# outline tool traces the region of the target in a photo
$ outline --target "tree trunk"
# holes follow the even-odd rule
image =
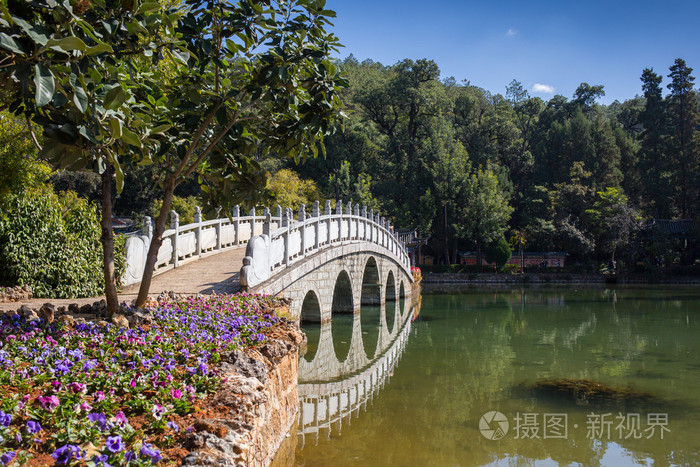
[[[136,307],[143,307],[147,299],[158,255],[159,250],[162,244],[162,235],[165,229],[165,223],[170,209],[175,187],[175,181],[174,177],[170,177],[167,182],[165,188],[163,201],[161,209],[155,223],[153,235],[149,248],[144,269],[144,273],[141,281],[138,295],[135,304]]]
[[[445,203],[444,208],[444,240],[445,256],[446,264],[449,265],[450,263],[449,247],[448,236],[448,221],[447,210],[447,206]]]
[[[101,233],[100,240],[103,246],[103,266],[105,286],[105,293],[108,311],[110,318],[118,311],[119,307],[116,284],[114,260],[114,241],[112,227],[112,168],[110,164],[101,176],[102,184]]]

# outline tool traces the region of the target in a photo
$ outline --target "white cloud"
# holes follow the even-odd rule
[[[553,86],[545,84],[537,83],[535,83],[532,89],[533,92],[538,93],[550,94],[554,94],[555,90]]]
[[[512,37],[518,34],[519,31],[515,29],[511,28],[507,30],[506,36],[508,37]]]

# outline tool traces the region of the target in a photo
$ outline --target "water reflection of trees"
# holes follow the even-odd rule
[[[622,457],[637,463],[698,465],[697,406],[668,406],[671,434],[664,439],[593,440],[586,438],[586,417],[591,411],[616,413],[619,407],[595,408],[540,399],[515,391],[519,383],[546,378],[589,378],[615,386],[629,386],[655,393],[669,400],[688,399],[700,383],[700,365],[693,369],[688,356],[700,351],[697,338],[700,321],[696,299],[656,300],[651,291],[600,290],[557,292],[519,290],[444,296],[424,296],[422,314],[416,319],[407,350],[388,391],[382,393],[371,410],[352,423],[353,429],[343,433],[344,446],[352,446],[353,454],[364,459],[382,459],[374,465],[479,465],[501,460],[518,465],[546,459],[565,464],[602,465]],[[478,420],[488,410],[501,410],[512,422],[516,412],[528,412],[543,413],[568,413],[569,437],[565,440],[514,440],[512,432],[497,442],[484,439],[478,431]],[[330,465],[348,460],[346,452],[334,452],[330,445],[319,445]],[[372,457],[372,448],[382,452]]]

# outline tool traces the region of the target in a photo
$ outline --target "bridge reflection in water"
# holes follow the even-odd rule
[[[365,410],[376,394],[387,384],[403,353],[410,333],[412,318],[416,312],[409,293],[405,299],[389,301],[378,306],[362,306],[359,312],[321,324],[301,323],[309,339],[309,348],[299,359],[299,387],[300,407],[297,432],[298,436],[297,449],[301,449],[309,441],[317,443],[321,435],[329,438],[334,429],[339,435],[345,422],[349,425],[353,416],[358,417],[361,410]],[[344,332],[333,332],[333,326],[346,328]],[[348,341],[334,342],[344,337],[349,339],[349,350],[344,344]]]

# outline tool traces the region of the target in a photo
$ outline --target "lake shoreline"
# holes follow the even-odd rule
[[[622,274],[612,277],[601,274],[576,274],[563,272],[559,273],[487,274],[465,273],[425,273],[421,284],[423,292],[430,292],[443,286],[480,285],[544,285],[576,284],[587,285],[623,285],[646,284],[671,285],[700,285],[700,276],[651,276],[636,274]]]

